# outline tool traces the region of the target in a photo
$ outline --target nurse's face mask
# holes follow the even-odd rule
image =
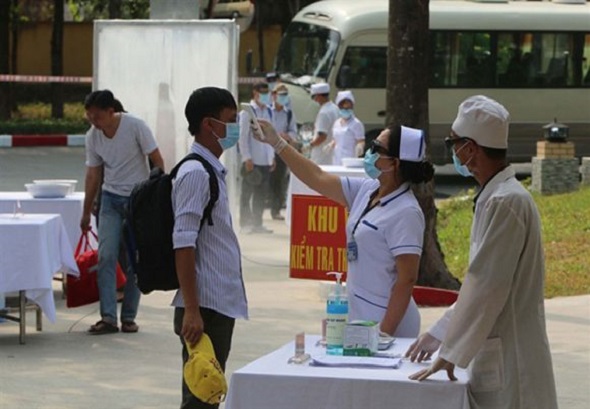
[[[380,169],[376,166],[376,162],[380,159],[394,159],[392,156],[388,155],[388,151],[386,147],[379,141],[376,138],[372,143],[371,147],[365,154],[363,161],[365,171],[370,178],[377,179],[382,173],[386,172],[390,172],[394,170],[393,166],[388,169]]]

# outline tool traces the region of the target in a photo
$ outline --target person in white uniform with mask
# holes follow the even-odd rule
[[[332,131],[334,122],[339,118],[339,110],[337,105],[329,99],[330,87],[328,83],[319,83],[311,85],[311,96],[312,100],[320,105],[320,109],[316,117],[314,128],[314,136],[309,145],[311,150],[310,155],[311,160],[319,165],[331,165],[333,161]]]
[[[479,95],[468,98],[461,104],[450,135],[446,142],[452,153],[456,169],[462,176],[473,176],[481,187],[474,200],[475,204],[470,243],[469,267],[457,300],[441,319],[415,342],[406,353],[412,361],[428,359],[440,347],[439,355],[430,367],[411,376],[414,380],[423,380],[441,369],[446,370],[449,378],[454,379],[454,366],[468,367],[470,404],[473,409],[493,408],[498,409],[556,409],[557,403],[551,356],[546,331],[544,309],[544,260],[539,213],[529,192],[515,179],[515,171],[506,161],[509,114],[501,104],[487,97]]]
[[[425,160],[425,142],[423,132],[413,128],[394,126],[383,131],[376,139],[364,158],[364,166],[369,178],[340,177],[326,172],[314,163],[301,155],[281,138],[268,122],[261,121],[265,139],[255,133],[254,137],[271,145],[295,175],[312,189],[348,208],[347,236],[349,319],[374,320],[380,322],[380,331],[391,335],[402,337],[417,337],[420,326],[420,315],[411,294],[418,276],[425,224],[424,215],[411,189],[411,184],[429,181],[433,177],[434,171],[432,164]]]
[[[340,118],[336,120],[333,127],[334,158],[333,165],[342,165],[342,158],[358,157],[363,153],[365,138],[365,129],[363,124],[354,114],[354,106],[355,100],[351,91],[339,91],[335,101],[338,106]]]

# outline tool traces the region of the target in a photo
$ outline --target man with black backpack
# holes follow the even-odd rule
[[[180,287],[173,300],[175,308],[174,329],[181,339],[183,364],[189,359],[186,343],[195,345],[204,332],[211,339],[217,359],[224,370],[230,349],[235,318],[247,318],[247,303],[241,268],[241,255],[238,241],[233,229],[225,178],[226,170],[219,159],[224,150],[233,147],[239,139],[239,127],[236,121],[237,107],[234,98],[228,90],[213,87],[199,88],[191,94],[185,108],[185,113],[189,126],[189,132],[195,137],[190,151],[201,156],[213,167],[218,183],[218,198],[211,211],[211,221],[201,226],[201,220],[210,201],[210,191],[209,174],[201,162],[194,160],[185,161],[179,168],[172,185],[172,206],[174,214],[173,245],[175,252],[176,270]],[[181,409],[206,408],[218,407],[200,401],[192,394],[183,379]]]

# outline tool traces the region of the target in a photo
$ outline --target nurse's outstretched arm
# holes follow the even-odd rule
[[[401,254],[395,257],[396,268],[398,276],[396,281],[391,290],[386,312],[381,322],[381,331],[391,335],[394,335],[400,322],[402,321],[412,296],[413,288],[417,280],[420,261],[420,256],[416,254]]]
[[[271,145],[275,151],[287,165],[293,174],[309,187],[322,195],[327,197],[335,201],[344,206],[348,206],[342,187],[340,177],[331,174],[324,171],[316,164],[302,155],[277,134],[274,128],[269,122],[258,119],[259,123],[264,135],[260,135],[253,127],[252,131],[254,138],[261,142]]]

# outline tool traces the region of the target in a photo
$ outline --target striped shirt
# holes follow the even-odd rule
[[[172,196],[172,204],[175,216],[173,239],[174,249],[191,247],[196,249],[195,267],[200,306],[211,309],[232,318],[247,318],[248,314],[246,297],[241,268],[241,256],[238,240],[233,230],[225,178],[226,170],[217,157],[201,145],[195,142],[191,148],[191,152],[201,154],[213,167],[217,176],[219,185],[219,197],[212,211],[213,226],[204,223],[202,230],[199,232],[200,221],[210,197],[209,176],[201,163],[197,161],[187,161],[181,166],[173,183]],[[171,304],[177,307],[184,307],[181,290],[178,290]]]

